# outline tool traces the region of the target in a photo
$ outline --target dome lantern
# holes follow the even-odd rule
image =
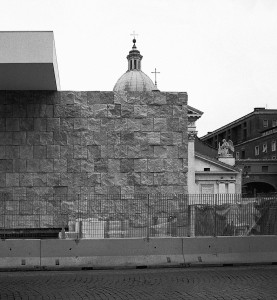
[[[143,72],[141,70],[141,61],[143,57],[137,49],[136,44],[136,40],[134,37],[133,41],[133,45],[127,57],[128,63],[128,69],[118,80],[115,85],[113,90],[114,92],[127,91],[136,91],[140,92],[147,91],[153,91],[157,89],[151,79]]]

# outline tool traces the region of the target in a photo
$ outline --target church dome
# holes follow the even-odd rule
[[[127,57],[128,63],[128,68],[127,72],[120,77],[116,83],[113,89],[114,92],[127,91],[136,91],[140,92],[157,90],[157,87],[152,81],[145,73],[141,71],[141,61],[143,57],[137,49],[135,44],[137,39],[133,39],[133,45],[132,49]]]
[[[156,90],[156,88],[151,79],[143,72],[139,70],[129,70],[119,78],[115,85],[113,90],[114,92],[125,91],[140,91],[138,92]]]

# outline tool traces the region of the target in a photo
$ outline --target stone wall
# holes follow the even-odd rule
[[[74,194],[87,194],[178,193],[187,193],[187,93],[163,93],[159,92],[145,93],[128,93],[116,94],[112,92],[86,92],[0,91],[0,191],[15,195]]]

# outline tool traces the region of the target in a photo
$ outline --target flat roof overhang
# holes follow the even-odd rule
[[[54,39],[54,35],[52,31],[32,31],[28,32],[22,31],[15,31],[11,32],[0,32],[0,90],[60,90],[60,85],[56,53]]]

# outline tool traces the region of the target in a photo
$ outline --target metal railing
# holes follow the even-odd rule
[[[0,194],[0,238],[4,239],[13,238],[61,238],[65,239],[106,238],[131,238],[211,236],[266,235],[277,235],[277,195],[252,198],[242,198],[240,194],[189,195],[185,194],[175,195],[150,194],[134,195],[57,195],[27,196],[4,194]]]

